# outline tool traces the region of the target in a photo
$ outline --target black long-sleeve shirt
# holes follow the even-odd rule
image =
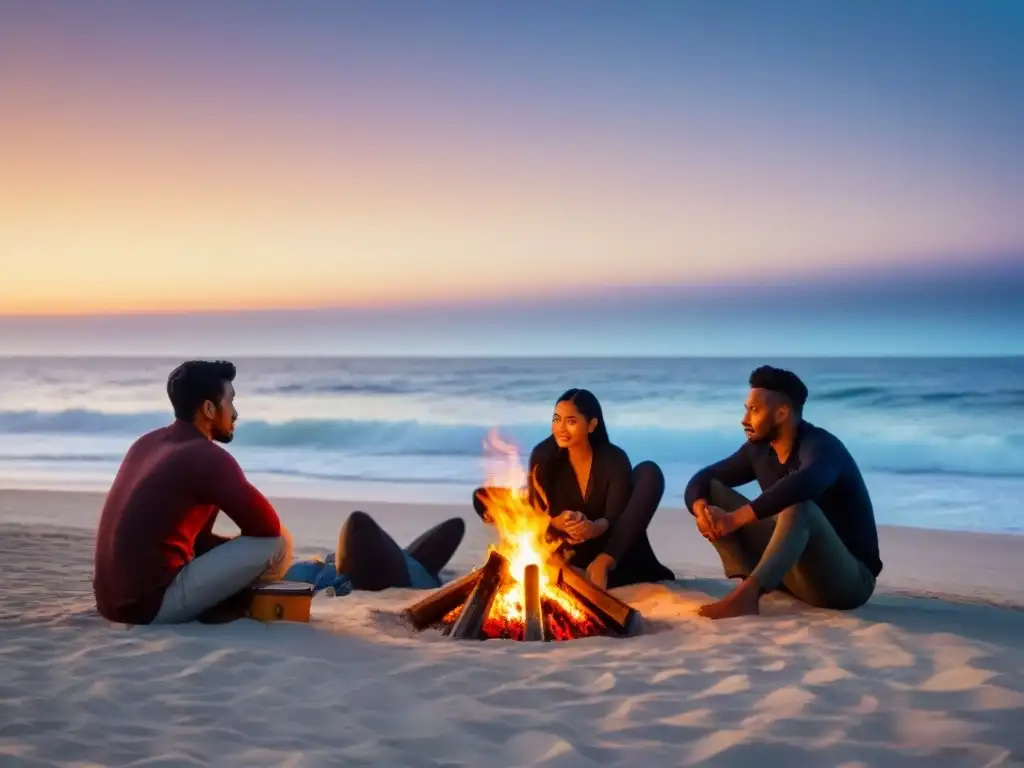
[[[855,461],[841,441],[829,432],[804,421],[799,427],[795,443],[787,461],[782,464],[768,442],[748,442],[730,456],[699,471],[688,483],[684,495],[686,507],[692,513],[693,502],[709,496],[711,481],[716,480],[730,487],[737,487],[756,480],[763,492],[750,504],[758,520],[768,518],[799,502],[812,501],[819,506],[849,551],[877,576],[882,570],[873,506],[866,485]]]
[[[535,504],[540,493],[546,498],[549,516],[554,517],[567,510],[580,511],[590,520],[607,519],[610,530],[626,507],[631,494],[632,466],[627,454],[620,448],[610,443],[595,445],[585,496],[582,492],[566,451],[561,451],[551,437],[536,445],[531,453],[529,464],[531,477],[536,469],[536,484],[530,483],[531,496]],[[600,537],[583,543],[575,548],[578,555],[572,559],[575,564],[589,560],[604,550],[609,541],[609,532]],[[622,556],[618,551],[611,556]]]

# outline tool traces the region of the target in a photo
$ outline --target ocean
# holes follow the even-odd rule
[[[871,490],[879,523],[943,529],[1006,532],[1024,532],[1024,357],[973,359],[651,359],[496,358],[452,359],[299,358],[237,359],[237,437],[228,447],[255,483],[270,494],[366,501],[465,502],[484,478],[484,439],[492,428],[519,447],[524,457],[548,433],[553,402],[567,387],[588,387],[601,399],[612,440],[626,450],[633,462],[657,460],[668,478],[664,507],[679,507],[686,482],[696,469],[735,450],[743,442],[740,420],[750,370],[765,361],[800,373],[811,391],[804,417],[840,436],[857,459]],[[165,378],[178,361],[164,358],[0,358],[0,487],[106,490],[132,439],[171,420]]]

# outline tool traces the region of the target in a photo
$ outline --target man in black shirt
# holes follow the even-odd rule
[[[748,442],[730,456],[699,471],[687,485],[684,502],[695,518],[699,532],[711,541],[721,557],[727,578],[743,578],[742,582],[727,598],[701,607],[700,614],[715,619],[758,613],[760,595],[781,587],[794,596],[814,606],[835,609],[851,609],[863,605],[871,596],[882,567],[872,503],[856,463],[839,438],[801,418],[809,390],[794,373],[764,365],[752,372],[742,425]],[[763,492],[751,502],[733,489],[756,480]]]

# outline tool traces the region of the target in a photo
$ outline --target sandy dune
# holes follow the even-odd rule
[[[665,558],[683,579],[670,587],[648,585],[618,591],[647,617],[651,633],[630,640],[594,639],[537,646],[512,642],[462,643],[408,629],[399,610],[422,594],[406,591],[315,599],[311,625],[264,625],[246,620],[225,626],[125,627],[105,623],[93,611],[89,579],[95,495],[1,492],[0,522],[0,765],[437,766],[441,765],[718,765],[799,766],[910,765],[977,766],[1024,765],[1024,610],[895,595],[914,588],[1011,604],[1020,596],[1024,537],[999,538],[999,547],[978,551],[990,539],[969,535],[886,530],[882,558],[896,564],[882,594],[860,612],[842,614],[810,610],[782,597],[766,600],[764,617],[711,623],[693,615],[697,604],[729,588],[709,575],[711,559],[685,565],[690,546],[680,519],[663,518],[664,532],[677,531],[679,558]],[[310,544],[333,538],[338,504],[283,501],[293,507],[297,539]],[[453,510],[370,506],[400,541]],[[486,538],[474,525],[452,568],[460,570],[481,562]],[[897,582],[900,573],[917,573],[916,581]],[[972,557],[986,566],[971,572]]]

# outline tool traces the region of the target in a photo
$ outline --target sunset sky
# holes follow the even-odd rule
[[[887,264],[924,274],[1021,261],[1024,243],[1024,4],[1015,2],[785,3],[360,3],[176,2],[150,5],[35,1],[0,5],[0,315],[29,315],[443,304],[490,297],[548,299],[553,306],[597,289],[627,286],[693,286],[880,275]]]

